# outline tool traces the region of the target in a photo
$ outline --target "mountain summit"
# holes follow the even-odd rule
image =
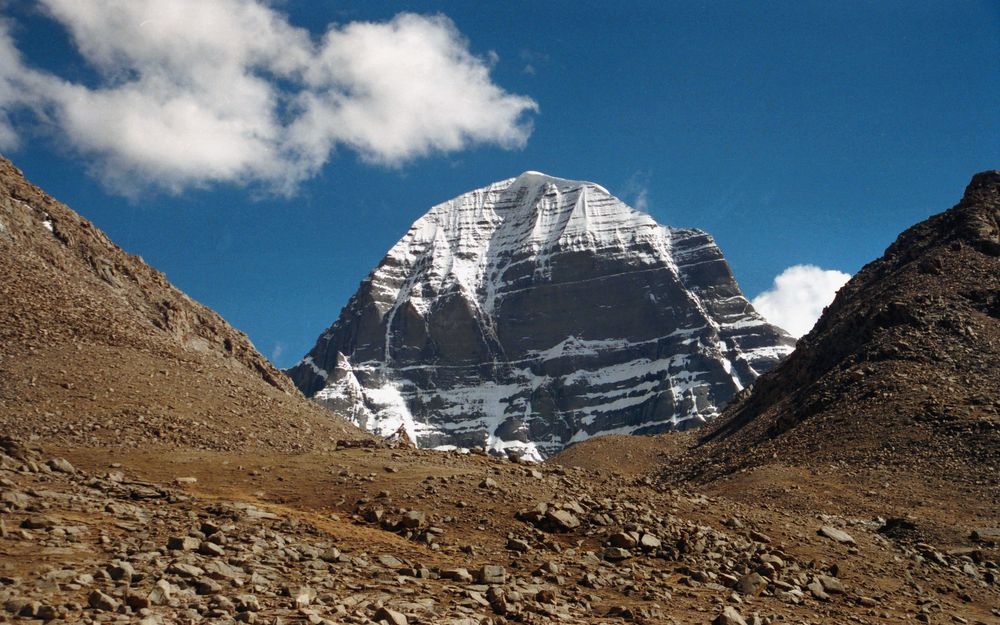
[[[479,446],[542,458],[573,442],[607,432],[642,434],[689,427],[716,416],[724,403],[790,352],[795,340],[756,313],[741,292],[715,241],[702,230],[665,228],[648,215],[631,208],[595,183],[562,179],[531,171],[440,203],[417,221],[365,280],[310,353],[288,372],[300,390],[370,430],[386,435],[402,429],[422,447]]]

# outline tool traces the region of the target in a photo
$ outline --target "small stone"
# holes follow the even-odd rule
[[[548,604],[554,604],[556,600],[556,595],[552,590],[548,589],[542,589],[536,593],[535,598],[539,603]]]
[[[294,592],[290,593],[296,608],[303,608],[308,606],[316,599],[317,595],[316,591],[310,587],[299,587]]]
[[[626,549],[616,547],[612,547],[604,550],[603,554],[605,559],[612,562],[621,561],[632,557],[631,552]]]
[[[76,471],[72,464],[62,458],[53,458],[46,463],[52,470],[63,473],[70,474],[74,474]]]
[[[758,531],[751,531],[749,534],[751,539],[757,542],[764,543],[771,543],[771,538],[765,534]]]
[[[192,551],[198,550],[201,544],[201,541],[193,537],[186,536],[184,537],[173,537],[168,540],[167,546],[169,550]]]
[[[200,595],[214,595],[222,592],[222,587],[219,583],[212,579],[207,577],[202,577],[197,580],[196,585],[196,592]]]
[[[497,488],[498,484],[493,478],[488,477],[483,480],[479,483],[479,488],[488,489],[493,489]]]
[[[130,590],[126,594],[124,599],[126,604],[135,611],[147,608],[151,605],[148,595],[144,595],[134,590]]]
[[[206,572],[199,567],[180,562],[174,562],[167,567],[166,572],[185,577],[197,577],[202,575]]]
[[[741,577],[737,584],[737,588],[742,595],[751,596],[758,596],[767,588],[767,581],[755,571]]]
[[[578,580],[578,584],[588,588],[596,589],[603,585],[603,579],[592,573],[587,573],[582,577]]]
[[[417,529],[424,526],[426,523],[426,514],[420,511],[412,510],[405,513],[399,523],[399,526],[406,529]]]
[[[40,620],[45,621],[49,621],[54,620],[59,617],[59,609],[55,606],[47,604],[40,604],[36,612],[35,617]]]
[[[505,568],[495,565],[484,565],[479,572],[479,582],[485,584],[504,584],[506,580]]]
[[[223,559],[214,559],[205,564],[204,571],[210,577],[217,580],[232,580],[241,579],[244,575],[243,571],[226,563]]]
[[[563,510],[547,510],[544,517],[562,530],[571,530],[580,526],[580,521],[570,512]]]
[[[119,581],[123,581],[130,584],[136,573],[135,569],[130,563],[122,561],[116,561],[107,567],[107,571],[112,580]]]
[[[155,606],[167,604],[169,602],[173,592],[173,587],[169,582],[163,579],[159,579],[154,585],[147,597],[150,604]]]
[[[19,610],[17,611],[17,615],[28,618],[36,618],[42,607],[41,603],[37,601],[23,601],[19,606]]]
[[[0,503],[6,504],[10,508],[17,510],[26,508],[30,502],[29,497],[24,493],[14,490],[5,490],[0,495]]]
[[[808,589],[813,596],[815,598],[822,601],[829,601],[830,599],[829,595],[825,592],[821,583],[817,580],[807,585]]]
[[[404,566],[403,562],[394,556],[387,554],[382,555],[378,556],[378,560],[381,565],[388,568],[394,569],[398,569]]]
[[[320,559],[326,562],[330,563],[339,562],[341,555],[339,549],[334,548],[330,548],[325,551],[320,555]]]
[[[520,539],[509,539],[507,543],[506,549],[521,553],[526,553],[530,551],[531,547],[528,542]]]
[[[845,591],[843,584],[838,578],[824,575],[818,575],[817,579],[826,591],[830,593],[843,594]]]
[[[450,580],[466,583],[470,583],[474,581],[474,578],[466,568],[457,567],[457,568],[444,569],[440,571],[440,578]]]
[[[252,594],[240,594],[235,596],[235,603],[236,609],[240,612],[258,612],[261,608],[260,602],[256,596]]]
[[[830,526],[824,526],[819,529],[817,534],[831,539],[839,543],[846,544],[855,544],[855,540],[846,532]]]
[[[375,613],[374,620],[377,621],[385,621],[392,625],[408,625],[408,620],[406,616],[401,613],[386,607],[382,607]]]
[[[13,598],[7,600],[4,604],[4,609],[8,612],[17,615],[19,615],[22,609],[30,602],[26,599],[20,598]]]
[[[647,550],[652,550],[659,549],[662,543],[658,538],[650,534],[643,534],[641,538],[639,543],[641,547]]]
[[[613,534],[609,537],[609,542],[611,546],[626,549],[630,549],[635,547],[637,543],[636,539],[627,533],[621,532]]]
[[[203,555],[213,557],[222,557],[225,553],[223,547],[211,542],[204,541],[199,544],[198,552]]]
[[[197,483],[198,479],[195,477],[178,477],[174,479],[174,483],[178,485],[189,485]]]
[[[552,561],[546,561],[540,566],[538,570],[541,574],[552,575],[557,575],[560,573],[560,569],[559,565]]]
[[[54,527],[56,523],[53,519],[45,516],[33,516],[23,520],[20,525],[21,528],[34,530],[47,529]]]
[[[116,611],[119,606],[119,602],[110,596],[98,590],[93,590],[88,597],[88,605],[96,610],[107,611]]]
[[[740,614],[731,605],[724,608],[722,613],[717,616],[713,622],[713,625],[746,625],[746,622]]]

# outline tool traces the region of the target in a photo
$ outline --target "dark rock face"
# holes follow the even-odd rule
[[[372,430],[388,435],[402,426],[420,447],[484,445],[544,457],[569,443],[607,432],[643,434],[696,425],[718,414],[719,407],[793,349],[794,340],[757,314],[742,294],[714,240],[704,231],[666,228],[618,200],[600,186],[527,172],[436,206],[418,220],[362,284],[334,324],[319,339],[312,351],[288,373],[304,393]]]

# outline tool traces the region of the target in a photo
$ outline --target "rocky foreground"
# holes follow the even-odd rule
[[[648,479],[551,465],[520,465],[496,458],[402,449],[346,449],[323,456],[200,456],[168,459],[140,452],[114,463],[103,450],[60,459],[10,439],[0,441],[0,600],[5,618],[13,621],[183,623],[548,623],[857,623],[910,622],[996,623],[1000,602],[997,533],[984,529],[968,537],[964,546],[915,542],[906,520],[831,516],[768,505],[750,505],[680,489],[654,487]]]

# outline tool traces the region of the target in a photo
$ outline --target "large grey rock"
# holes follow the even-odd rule
[[[420,448],[447,445],[513,451],[538,460],[569,444],[604,432],[644,434],[691,427],[717,415],[721,406],[791,351],[795,340],[756,313],[741,292],[714,239],[701,230],[664,228],[648,215],[632,209],[597,185],[527,172],[436,206],[418,220],[364,281],[333,324],[306,357],[288,372],[302,392],[370,430],[388,437],[403,427]]]

